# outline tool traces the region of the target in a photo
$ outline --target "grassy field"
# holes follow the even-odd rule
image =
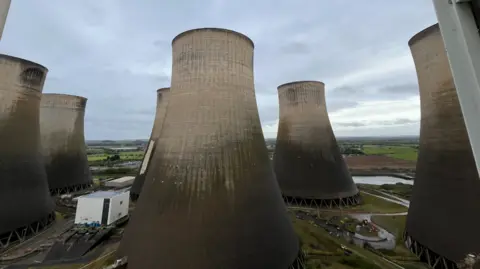
[[[378,213],[394,213],[403,212],[407,211],[407,207],[405,207],[405,206],[387,201],[368,194],[362,193],[363,204],[360,205],[355,208],[355,212],[356,211],[358,210],[363,212]]]
[[[385,184],[381,185],[365,184],[358,184],[359,188],[374,194],[379,194],[377,195],[386,196],[381,193],[381,192],[386,193],[388,193],[407,200],[410,200],[412,193],[413,189],[413,185],[407,184],[397,183],[395,184]]]
[[[320,210],[320,212],[333,212],[334,216],[337,211],[339,215],[343,211],[353,213],[398,213],[405,212],[409,209],[402,205],[390,202],[362,192],[361,196],[363,200],[362,204],[355,206],[347,208],[343,208],[342,210],[336,210],[338,209],[330,210],[331,209]]]
[[[407,260],[413,261],[417,260],[415,256],[405,247],[403,240],[403,232],[405,228],[406,220],[406,216],[372,216],[372,222],[382,227],[391,233],[395,235],[396,239],[396,248],[393,250],[383,250],[379,251],[385,256],[393,259],[406,261]],[[421,268],[426,268],[425,264],[415,262],[407,266],[404,267],[408,269]]]
[[[406,220],[406,216],[372,216],[372,222],[382,227],[388,231],[389,232],[396,236],[397,239],[401,239],[402,238],[402,234],[405,228]],[[397,240],[397,244],[397,245],[402,244],[402,240]]]
[[[409,160],[413,161],[417,160],[418,150],[409,145],[389,146],[391,145],[363,145],[363,150],[365,154],[370,155],[383,155],[398,159]]]
[[[120,156],[121,160],[142,160],[143,158],[144,152],[142,151],[133,151],[131,152],[120,152],[118,155]],[[101,154],[96,154],[88,155],[88,162],[97,161],[105,160],[107,157],[112,156],[113,156],[113,154],[99,153]]]
[[[337,238],[330,235],[323,229],[315,226],[305,220],[298,219],[291,213],[291,217],[296,233],[300,237],[302,248],[307,256],[307,265],[306,269],[347,269],[351,268],[386,269],[398,269],[399,267],[385,260],[380,256],[361,247],[347,243],[345,239],[341,238]],[[415,258],[408,252],[404,253],[395,253],[395,256],[391,258],[385,255],[388,259],[392,260],[405,268],[414,269],[426,269],[427,267],[422,264],[417,263]],[[349,256],[344,255],[340,245],[343,245],[353,252],[353,255]]]

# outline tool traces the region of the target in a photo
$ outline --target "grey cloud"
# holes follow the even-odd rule
[[[418,120],[414,120],[402,118],[398,119],[397,119],[392,122],[392,124],[411,124],[420,122]]]
[[[327,100],[327,109],[328,113],[332,113],[343,109],[349,108],[353,108],[359,105],[359,103],[355,101],[351,100],[342,100],[334,99],[332,100]]]
[[[419,94],[419,90],[418,85],[417,83],[407,83],[403,84],[393,85],[389,85],[382,87],[378,88],[378,93],[382,94],[395,95],[410,96],[414,96]]]
[[[418,96],[419,94],[418,84],[413,82],[409,83],[390,84],[386,81],[377,85],[373,84],[373,85],[364,84],[358,85],[346,85],[338,87],[327,92],[329,98],[334,99],[347,99],[351,101],[387,100],[407,99],[414,96]]]
[[[261,120],[263,124],[268,124],[268,122],[274,122],[278,117],[279,109],[278,105],[265,105],[263,106],[259,106],[259,112]]]
[[[328,2],[311,0],[305,0],[301,4],[285,0],[246,1],[228,2],[215,6],[215,1],[200,2],[184,0],[174,1],[134,1],[94,0],[74,1],[52,0],[46,1],[25,0],[13,1],[0,47],[1,52],[44,64],[49,70],[44,92],[56,92],[79,95],[87,97],[86,132],[87,139],[108,139],[149,137],[155,108],[155,92],[157,88],[170,85],[170,76],[162,71],[162,67],[167,66],[171,60],[171,39],[182,31],[200,27],[219,27],[232,29],[247,34],[255,43],[255,75],[256,91],[262,123],[274,122],[278,116],[277,86],[289,81],[311,79],[325,81],[327,86],[327,104],[329,112],[355,106],[359,101],[377,99],[397,99],[415,92],[407,83],[416,82],[415,71],[380,78],[361,85],[345,85],[339,89],[330,89],[331,82],[349,73],[368,68],[379,54],[392,48],[402,48],[399,53],[408,52],[407,40],[414,34],[435,21],[435,15],[430,2],[413,0],[397,1],[372,0],[373,4],[366,6],[360,1],[341,0]]]
[[[158,39],[160,40],[155,40],[153,43],[154,46],[164,49],[170,48],[171,44],[171,41],[170,40],[162,39]]]
[[[309,45],[309,44],[298,42],[291,42],[293,43],[286,44],[286,45],[281,47],[280,50],[285,53],[290,54],[307,54],[311,52],[311,48]]]
[[[344,127],[366,127],[370,125],[381,125],[385,126],[400,125],[405,125],[416,124],[420,122],[417,120],[413,120],[405,118],[397,118],[399,119],[395,119],[383,121],[365,121],[345,122],[335,122],[334,125]]]
[[[336,125],[344,127],[361,127],[369,125],[365,122],[342,122],[341,123],[337,123],[333,124]]]

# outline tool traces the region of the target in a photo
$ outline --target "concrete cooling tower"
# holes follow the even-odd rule
[[[480,181],[460,107],[442,38],[438,25],[433,25],[420,32],[410,39],[409,44],[416,68],[420,91],[421,109],[421,122],[419,154],[417,164],[415,181],[407,219],[405,237],[407,244],[413,252],[434,268],[456,268],[454,263],[464,259],[468,253],[480,253],[480,231],[478,227],[480,220]]]
[[[168,100],[170,93],[170,88],[162,88],[157,91],[157,101],[155,117],[150,139],[146,150],[144,158],[141,165],[138,173],[132,186],[130,190],[130,196],[133,201],[136,201],[138,198],[144,183],[146,173],[148,170],[148,166],[152,157],[152,153],[154,152],[156,139],[159,137],[160,133],[163,123],[165,117]]]
[[[22,240],[40,231],[54,221],[54,204],[49,192],[47,179],[40,151],[39,108],[41,95],[48,69],[40,65],[26,60],[5,55],[0,55],[0,100],[1,104],[0,117],[0,231],[0,251],[14,241]]]
[[[63,94],[43,94],[40,106],[40,128],[42,152],[44,159],[50,190],[53,195],[74,192],[90,187],[92,184],[92,180],[87,157],[86,146],[84,135],[84,118],[87,99],[83,97]]]
[[[11,2],[11,0],[1,0],[0,3],[0,39],[2,38],[3,32],[6,22],[7,17]]]
[[[119,248],[120,257],[127,257],[129,269],[159,268],[168,269],[193,268],[200,269],[223,268],[250,269],[273,269],[302,268],[298,239],[290,221],[271,167],[261,127],[255,98],[253,72],[253,42],[243,34],[223,29],[206,28],[187,31],[178,35],[172,42],[173,52],[172,81],[168,109],[152,160],[145,179],[143,190]]]
[[[317,207],[332,207],[356,205],[360,202],[359,192],[350,174],[339,149],[330,123],[326,108],[324,83],[316,81],[299,81],[280,85],[278,89],[280,115],[274,159],[274,168],[284,199],[287,204],[303,205]]]

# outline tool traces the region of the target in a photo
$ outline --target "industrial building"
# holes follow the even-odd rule
[[[77,197],[77,205],[74,223],[93,226],[108,226],[123,218],[128,216],[129,204],[129,192],[103,191],[98,191],[83,196]]]
[[[325,99],[325,84],[318,81],[298,81],[280,85],[278,89],[280,116],[274,158],[274,170],[286,204],[320,207],[334,207],[355,205],[360,202],[359,192],[350,174],[339,148],[328,116]]]
[[[410,47],[416,69],[420,91],[421,109],[421,126],[419,152],[416,171],[416,177],[407,218],[405,234],[405,240],[411,251],[434,268],[457,268],[455,263],[464,259],[469,253],[480,253],[480,231],[478,227],[480,220],[480,181],[466,129],[443,41],[438,25],[436,24],[425,29],[412,37],[408,43]]]
[[[92,183],[92,178],[88,163],[84,133],[84,118],[87,99],[83,97],[63,94],[52,94],[43,94],[40,105],[40,128],[42,152],[49,183],[50,191],[54,195],[78,191],[90,187]]]
[[[0,97],[1,108],[0,151],[0,193],[0,249],[7,247],[14,241],[24,239],[37,233],[55,220],[54,204],[49,192],[47,178],[40,153],[39,106],[44,83],[48,71],[46,67],[30,61],[6,55],[0,55],[0,86],[2,90]]]
[[[203,28],[186,31],[175,37],[172,42],[173,60],[171,90],[167,114],[145,180],[142,192],[118,250],[119,258],[128,257],[128,269],[161,268],[167,269],[190,268],[205,269],[218,268],[259,269],[302,268],[301,258],[298,239],[289,220],[268,156],[255,98],[253,72],[253,43],[247,36],[230,30],[214,28]]]
[[[131,176],[126,176],[124,177],[123,177],[107,181],[104,184],[104,186],[108,187],[117,188],[124,188],[129,186],[132,185],[135,179],[135,177]]]
[[[149,141],[143,160],[137,175],[130,191],[130,195],[133,202],[137,200],[142,189],[145,178],[146,173],[155,148],[155,140],[159,137],[163,124],[165,116],[169,98],[170,92],[170,88],[162,88],[157,90],[157,97],[156,110],[154,122]]]

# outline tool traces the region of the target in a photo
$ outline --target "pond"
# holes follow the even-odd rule
[[[400,183],[413,185],[414,180],[407,180],[400,178],[389,176],[353,176],[353,180],[357,183],[366,184],[378,185],[387,184],[393,184]]]

